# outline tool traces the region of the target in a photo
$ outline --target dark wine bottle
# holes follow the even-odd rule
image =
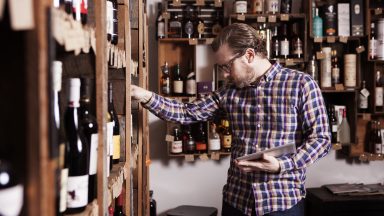
[[[80,111],[80,125],[84,132],[86,138],[89,145],[89,151],[88,155],[89,159],[89,173],[88,196],[88,203],[92,202],[97,196],[97,157],[98,135],[98,125],[95,116],[91,114],[90,110],[91,104],[91,88],[92,90],[91,80],[87,78],[81,78],[81,88]]]
[[[157,205],[156,201],[153,196],[153,192],[154,191],[150,190],[150,216],[156,216],[157,214]]]
[[[106,28],[107,32],[107,40],[111,42],[112,44],[116,45],[118,41],[118,25],[117,6],[117,0],[107,0],[106,3],[106,19],[107,24]]]
[[[112,84],[113,83],[109,82],[108,89],[108,94],[109,92],[108,99],[109,99],[108,106],[108,112],[109,112],[114,123],[113,124],[113,143],[112,160],[113,164],[115,164],[119,163],[120,157],[120,130],[119,121],[115,109],[113,101],[113,93]]]
[[[124,193],[122,192],[116,199],[116,201],[114,213],[113,215],[116,216],[124,216],[127,214],[124,214],[123,208],[124,202],[123,204],[124,198],[123,200]]]
[[[80,84],[80,79],[76,78],[69,79],[69,99],[67,109],[64,117],[65,129],[67,137],[67,142],[69,165],[68,173],[67,196],[67,208],[66,213],[78,213],[84,210],[88,202],[88,187],[89,173],[88,144],[84,132],[78,123],[79,119],[78,112],[79,114]]]

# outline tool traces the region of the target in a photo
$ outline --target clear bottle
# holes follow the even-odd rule
[[[229,122],[228,120],[224,120],[224,129],[222,133],[222,138],[223,136],[222,143],[222,150],[225,152],[229,152],[231,151],[232,139],[232,135],[231,131],[229,127]]]
[[[171,148],[171,153],[174,154],[179,154],[183,152],[183,147],[181,135],[179,128],[175,127],[173,130],[173,132],[174,140],[172,141]]]
[[[165,96],[169,96],[171,93],[171,83],[169,73],[169,69],[168,62],[165,62],[161,69],[162,69],[161,87],[162,94]]]
[[[173,81],[173,94],[176,96],[182,96],[184,93],[183,88],[184,90],[183,81],[183,80],[180,73],[180,66],[178,63],[175,67],[175,71]]]
[[[331,72],[332,82],[332,86],[336,86],[335,85],[340,83],[340,67],[339,69],[338,64],[337,52],[336,50],[332,50],[331,53],[331,60],[332,68]]]
[[[376,111],[380,111],[379,112],[383,111],[383,97],[384,91],[383,82],[383,78],[380,70],[376,71],[376,78],[375,95],[375,107]]]
[[[299,31],[298,24],[293,24],[293,33],[291,42],[292,52],[292,56],[293,58],[297,58],[299,59],[303,57],[303,42],[298,33],[299,33]]]
[[[165,36],[165,20],[163,16],[163,9],[162,4],[160,1],[158,4],[158,14],[156,19],[157,35],[157,39],[166,37]]]
[[[315,55],[312,55],[312,56],[309,62],[308,63],[307,68],[307,72],[319,85],[319,77],[318,66],[317,61]]]
[[[193,69],[193,62],[191,59],[189,62],[189,72],[186,78],[186,92],[187,96],[196,96],[196,77],[195,73]]]
[[[370,38],[369,43],[369,57],[371,60],[375,60],[377,57],[377,41],[375,29],[375,24],[373,21],[371,24]]]
[[[359,110],[361,113],[365,113],[368,112],[368,100],[370,93],[368,89],[366,87],[366,82],[367,81],[363,80],[361,89],[359,93]]]
[[[216,124],[212,123],[211,126],[210,135],[209,133],[208,149],[210,152],[215,151],[220,151],[221,147],[220,137],[218,133],[216,131]]]
[[[315,15],[313,19],[313,37],[323,37],[323,21],[321,17],[319,15],[319,9],[317,8],[315,8]]]
[[[287,59],[289,57],[290,53],[290,40],[288,36],[288,26],[285,22],[283,25],[282,23],[281,30],[280,47],[280,57],[283,58]]]
[[[339,135],[340,143],[343,145],[350,145],[351,141],[350,136],[350,128],[346,115],[346,111],[344,108],[343,113],[343,117],[341,123],[339,127]]]

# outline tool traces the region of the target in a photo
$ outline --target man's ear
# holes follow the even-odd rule
[[[246,52],[246,57],[248,61],[248,63],[251,63],[254,59],[256,55],[255,51],[253,50],[254,49],[248,48]]]

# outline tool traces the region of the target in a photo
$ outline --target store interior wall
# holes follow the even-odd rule
[[[151,157],[150,174],[150,190],[154,190],[154,197],[157,202],[157,211],[158,215],[166,215],[166,211],[181,205],[209,206],[218,208],[221,215],[222,188],[226,181],[227,171],[229,164],[229,156],[224,157],[217,161],[208,160],[204,162],[196,157],[194,162],[185,162],[183,158],[169,157],[165,140],[166,128],[166,123],[152,114],[149,115],[150,139],[150,153]],[[333,149],[328,155],[308,168],[306,184],[306,188],[313,187],[320,187],[321,185],[335,183],[384,183],[384,162],[378,162],[362,163],[356,160],[352,160],[341,157]],[[149,74],[150,90],[156,92],[158,88],[157,53],[156,28],[157,4],[158,0],[147,0],[147,9],[149,20],[149,60],[150,70]]]

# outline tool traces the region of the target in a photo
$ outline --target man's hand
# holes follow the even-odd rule
[[[257,160],[251,161],[239,161],[235,160],[235,165],[238,166],[241,171],[246,172],[253,172],[262,171],[272,173],[278,173],[280,170],[280,166],[278,161],[275,157],[264,154],[263,154],[261,158]]]
[[[139,102],[144,102],[144,103],[149,101],[150,100],[152,96],[152,92],[151,92],[147,90],[142,88],[135,85],[131,85],[131,97],[135,99],[141,101]]]

